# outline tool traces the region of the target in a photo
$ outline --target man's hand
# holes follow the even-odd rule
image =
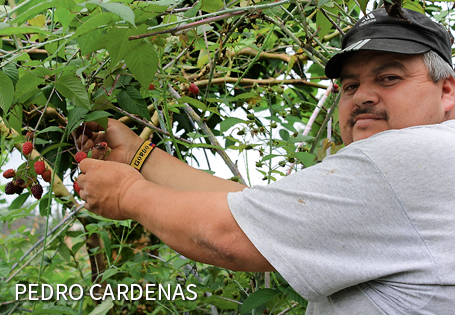
[[[80,136],[77,140],[79,147],[84,141],[82,148],[84,151],[92,149],[92,158],[96,159],[102,156],[103,151],[99,149],[96,149],[95,145],[105,141],[111,149],[111,153],[104,159],[108,161],[113,161],[126,164],[130,163],[136,151],[140,146],[143,140],[137,135],[127,126],[120,122],[114,119],[109,119],[107,131],[103,132],[103,128],[94,122],[88,122],[86,126],[93,131],[93,137],[89,140],[86,135],[85,137]]]
[[[121,164],[116,162],[96,160],[88,158],[83,160],[79,165],[81,172],[77,180],[78,184],[81,189],[79,193],[80,197],[85,201],[85,208],[95,213],[113,220],[124,220],[131,218],[125,212],[125,207],[121,204],[132,185],[139,181],[145,180],[141,174],[129,165]]]

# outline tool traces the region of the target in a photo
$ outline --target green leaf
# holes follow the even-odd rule
[[[147,25],[145,24],[136,29],[112,28],[107,34],[107,47],[109,54],[111,58],[111,64],[115,65],[129,54],[133,52],[136,47],[142,42],[138,40],[129,41],[129,36],[141,34],[146,33],[147,29]]]
[[[64,131],[60,128],[56,126],[49,126],[51,127],[43,128],[45,129],[39,131],[35,133],[37,135],[42,133],[51,132],[62,132]]]
[[[76,76],[68,75],[60,78],[58,80],[55,84],[57,91],[70,100],[75,106],[82,107],[86,109],[90,109],[90,103],[89,98],[87,92],[81,82]]]
[[[106,252],[106,256],[110,259],[112,253],[111,248],[111,244],[110,239],[107,233],[108,232],[102,231],[99,234],[103,242],[104,248]]]
[[[16,198],[10,205],[8,208],[8,209],[12,210],[19,209],[22,207],[26,200],[30,195],[28,192],[27,193],[23,193]]]
[[[105,315],[108,311],[114,307],[114,304],[111,297],[108,297],[108,298],[96,307],[89,315]]]
[[[295,154],[296,158],[306,166],[310,166],[314,164],[316,156],[315,155],[308,152],[296,152]]]
[[[103,282],[112,276],[118,273],[120,271],[116,268],[112,268],[107,270],[103,273],[103,274],[101,282]]]
[[[60,254],[68,263],[71,262],[71,252],[66,243],[62,242],[59,245],[58,250]]]
[[[82,25],[78,27],[76,31],[71,38],[72,39],[83,35],[97,29],[101,26],[110,25],[114,20],[114,14],[112,13],[104,12],[93,16],[82,24]]]
[[[73,315],[77,315],[80,313],[74,310],[69,307],[63,306],[52,305],[47,309],[43,309],[35,311],[34,314],[56,314]]]
[[[241,308],[241,314],[244,314],[249,312],[270,300],[280,293],[280,291],[273,289],[261,289],[249,295],[247,299],[243,302],[243,304]]]
[[[68,118],[68,126],[67,124],[66,132],[70,133],[76,128],[78,124],[81,120],[88,112],[88,110],[84,108],[80,107],[76,107],[69,111]]]
[[[147,105],[141,94],[135,88],[131,86],[127,86],[125,90],[121,90],[117,96],[117,100],[120,107],[130,113],[138,115],[149,120],[151,119],[150,114],[147,109]]]
[[[96,111],[88,114],[84,117],[84,121],[88,122],[89,121],[95,121],[104,117],[108,117],[113,115],[109,113],[104,111]]]
[[[0,277],[8,277],[9,274],[11,269],[4,260],[0,259]]]
[[[13,24],[20,25],[32,18],[41,13],[47,9],[54,7],[63,7],[71,11],[76,5],[75,1],[67,0],[50,0],[46,1],[39,1],[38,4],[28,8],[24,8],[24,11],[9,23]]]
[[[158,56],[155,50],[152,46],[145,43],[140,43],[135,49],[125,56],[125,62],[129,69],[137,80],[141,83],[142,87],[148,88],[154,77],[158,67]]]
[[[17,100],[19,100],[29,92],[33,90],[44,81],[44,78],[37,74],[33,73],[26,72],[25,74],[20,77],[16,84],[16,91],[15,96]],[[1,89],[1,84],[0,87]]]
[[[108,38],[105,32],[105,30],[101,29],[95,29],[97,30],[93,30],[85,35],[78,38],[77,37],[77,42],[78,42],[81,49],[81,54],[85,55],[104,48],[107,48],[107,38]]]
[[[2,69],[3,72],[10,78],[14,85],[16,84],[19,79],[19,74],[15,63],[12,62],[5,65]]]
[[[358,0],[358,2],[362,11],[364,14],[365,16],[366,14],[366,10],[369,0]]]
[[[4,113],[8,112],[13,102],[14,98],[14,87],[13,83],[9,77],[2,71],[0,71],[0,106],[2,109]]]
[[[222,9],[224,6],[224,2],[221,0],[202,0],[201,10],[208,12],[215,12]]]
[[[233,117],[228,117],[220,123],[220,132],[224,132],[231,128],[233,126],[239,123],[244,123],[245,121],[239,118]]]
[[[414,0],[404,0],[403,3],[403,8],[404,8],[419,12],[423,14],[425,14],[425,11],[419,2]]]
[[[217,295],[211,295],[211,296],[207,298],[204,302],[206,304],[210,304],[215,306],[223,310],[228,310],[230,309],[237,310],[239,306],[239,304],[229,300],[223,298]]]
[[[74,145],[73,143],[73,145],[66,143],[58,143],[47,147],[42,151],[40,152],[42,156],[43,156],[49,152],[51,152],[51,151],[59,148],[60,147],[65,147],[65,146],[69,147],[73,147]]]
[[[321,11],[318,11],[316,14],[316,24],[318,28],[320,28],[318,35],[319,38],[323,38],[330,30],[332,28],[332,24],[324,15]]]
[[[194,106],[195,107],[202,110],[206,110],[207,108],[207,106],[203,103],[196,99],[192,98],[188,96],[184,96],[177,100],[179,104],[183,104],[187,103]]]
[[[50,214],[48,212],[49,206],[48,208],[49,202],[49,197],[47,194],[45,197],[40,199],[39,202],[39,212],[42,217],[46,217]]]
[[[86,2],[86,4],[90,4],[99,6],[105,10],[113,13],[117,15],[121,18],[133,25],[135,28],[135,15],[132,9],[124,4],[111,2],[107,3],[98,1],[99,0],[94,0]]]

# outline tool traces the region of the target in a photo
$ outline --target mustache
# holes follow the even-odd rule
[[[365,114],[370,114],[375,116],[386,121],[388,120],[388,116],[386,112],[383,110],[377,110],[372,106],[366,106],[368,107],[364,107],[358,108],[352,111],[350,116],[348,120],[348,123],[351,127],[355,125],[355,119],[358,115]]]

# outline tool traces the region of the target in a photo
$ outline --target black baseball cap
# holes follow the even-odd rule
[[[328,78],[338,78],[341,73],[343,59],[345,58],[348,53],[360,50],[368,50],[408,54],[419,54],[424,53],[430,50],[434,51],[452,66],[451,43],[451,39],[447,30],[440,24],[433,22],[430,18],[423,14],[415,11],[403,8],[403,13],[407,20],[398,19],[389,17],[384,8],[380,8],[371,12],[357,22],[345,35],[342,42],[342,50],[332,57],[328,62],[325,68],[325,73]]]

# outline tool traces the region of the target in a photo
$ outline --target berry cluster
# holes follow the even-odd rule
[[[46,182],[51,182],[52,176],[52,171],[48,169],[45,162],[41,160],[36,160],[32,167],[29,166],[30,160],[30,155],[34,148],[33,141],[34,133],[30,131],[26,134],[24,143],[22,145],[22,154],[28,158],[27,166],[21,167],[17,170],[9,169],[3,172],[3,177],[7,179],[13,179],[5,185],[5,193],[9,195],[16,194],[20,195],[25,188],[29,188],[33,196],[37,199],[41,199],[44,190],[38,180],[38,174]],[[37,175],[30,171],[32,168]]]
[[[24,188],[30,187],[31,192],[34,197],[39,200],[42,196],[43,192],[43,188],[36,178],[33,178],[26,174],[21,175],[21,172],[17,172],[13,169],[9,169],[3,172],[3,177],[8,179],[13,177],[13,180],[7,183],[5,187],[5,193],[8,195],[16,194],[20,195],[23,192]],[[49,177],[49,182],[50,180],[50,174]],[[23,177],[25,177],[25,181]]]

